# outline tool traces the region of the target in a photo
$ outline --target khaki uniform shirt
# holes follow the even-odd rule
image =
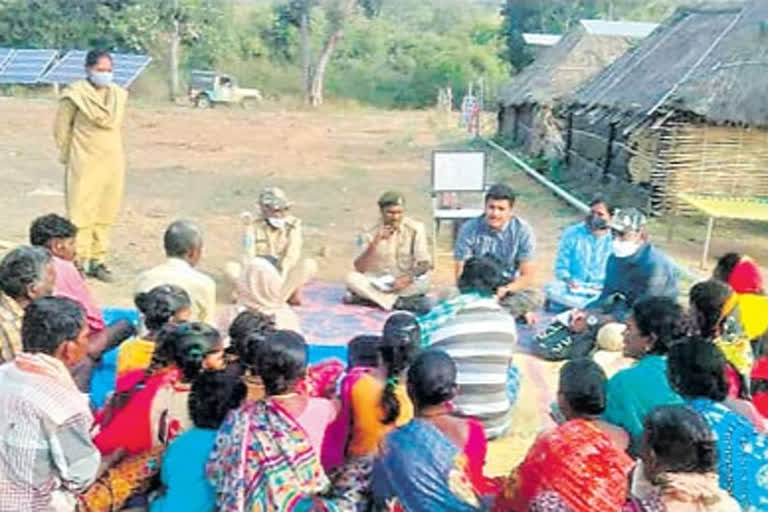
[[[409,274],[414,271],[419,263],[429,263],[431,259],[423,223],[405,217],[398,229],[389,239],[383,240],[377,245],[371,266],[367,269],[366,274],[381,275],[388,274],[397,277],[404,274]],[[376,226],[366,232],[361,238],[362,251],[365,251],[383,225],[381,220]]]
[[[276,229],[269,225],[266,220],[261,218],[254,220],[253,224],[254,232],[253,244],[251,248],[246,247],[246,255],[249,260],[257,256],[271,256],[278,260],[284,274],[298,263],[301,257],[303,240],[301,220],[292,216],[286,216],[284,228]]]

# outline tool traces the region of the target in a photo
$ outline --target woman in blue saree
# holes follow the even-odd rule
[[[429,351],[421,354],[407,372],[408,392],[417,409],[417,417],[388,435],[381,444],[381,449],[374,463],[372,481],[374,511],[401,512],[436,510],[451,512],[470,512],[487,510],[490,496],[487,500],[482,496],[494,493],[493,485],[481,474],[485,455],[486,441],[482,426],[477,420],[453,417],[450,402],[457,390],[455,364],[445,352]]]
[[[710,341],[699,337],[691,337],[673,346],[670,350],[668,358],[668,368],[670,381],[675,389],[683,396],[689,406],[703,417],[715,434],[717,443],[719,484],[739,503],[745,512],[754,512],[768,510],[768,437],[758,432],[749,420],[724,404],[728,389],[724,370],[726,361],[719,348]]]

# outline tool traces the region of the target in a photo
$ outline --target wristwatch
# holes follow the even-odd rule
[[[587,316],[586,320],[586,324],[590,327],[594,327],[598,325],[599,321],[597,316],[591,314]]]

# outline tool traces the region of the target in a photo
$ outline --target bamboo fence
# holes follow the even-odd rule
[[[683,192],[722,197],[768,197],[768,131],[736,126],[718,126],[680,121],[669,121],[654,135],[649,136],[651,147],[655,143],[658,153],[657,165],[651,168],[652,205],[655,210],[670,211],[681,214],[693,214],[694,208],[676,198],[678,193]]]

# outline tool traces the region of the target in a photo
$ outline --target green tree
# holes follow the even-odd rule
[[[324,101],[324,88],[326,73],[332,57],[344,34],[344,30],[350,18],[357,12],[362,12],[365,16],[372,17],[378,15],[382,7],[382,0],[291,0],[276,7],[281,30],[279,33],[285,34],[285,27],[290,26],[297,27],[300,33],[303,75],[302,79],[306,102],[313,106],[321,105]],[[310,33],[320,27],[324,27],[321,45],[317,57],[313,58],[312,38]],[[313,10],[317,7],[322,9],[323,22],[321,26],[313,16]]]

